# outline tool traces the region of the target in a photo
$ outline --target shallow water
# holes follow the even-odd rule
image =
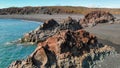
[[[22,37],[24,33],[28,32],[32,30],[33,30],[38,27],[41,23],[34,22],[30,21],[26,21],[17,19],[0,19],[0,68],[4,68],[8,67],[11,62],[17,60],[26,58],[29,54],[33,52],[36,46],[30,45],[32,46],[27,46],[23,44],[19,45],[21,44],[12,44],[8,42],[10,42],[18,39]]]

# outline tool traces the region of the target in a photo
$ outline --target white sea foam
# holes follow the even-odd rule
[[[20,21],[29,22],[34,22],[39,24],[43,22],[34,21],[26,20],[22,20]]]

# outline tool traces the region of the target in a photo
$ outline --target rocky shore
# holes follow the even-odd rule
[[[89,13],[82,19],[84,20],[77,20],[70,17],[68,17],[68,18],[58,22],[56,20],[52,19],[46,21],[39,27],[33,31],[30,32],[25,34],[24,37],[19,40],[19,42],[24,43],[30,42],[31,43],[36,43],[38,44],[37,47],[34,52],[25,59],[23,60],[18,60],[10,64],[9,68],[93,68],[97,61],[103,60],[105,56],[113,55],[116,53],[115,48],[108,45],[103,44],[97,40],[99,39],[94,35],[88,32],[83,29],[84,28],[83,24],[89,25],[90,24],[97,23],[95,24],[104,23],[109,23],[111,20],[114,24],[116,20],[114,16],[107,12],[96,11],[94,12]]]
[[[80,22],[84,27],[89,26],[90,27],[94,26],[99,23],[106,23],[106,22],[110,23],[114,23],[115,19],[115,18],[112,14],[108,12],[98,11],[94,11],[90,13],[89,13],[84,16],[85,17],[81,19]]]
[[[43,23],[43,25],[42,25],[33,31],[30,32],[25,34],[24,37],[19,40],[21,43],[27,42],[36,43],[43,41],[52,36],[58,32],[62,30],[75,30],[82,29],[82,26],[79,24],[80,23],[70,17],[69,17],[61,23],[59,23],[53,19],[51,19]]]
[[[68,19],[64,19],[61,21],[57,22],[56,20],[52,19],[46,21],[39,27],[33,31],[30,32],[25,34],[24,37],[19,40],[19,42],[24,43],[28,42],[33,43],[38,43],[38,42],[46,40],[47,38],[52,36],[58,32],[62,30],[77,30],[88,27],[92,27],[100,23],[111,23],[109,24],[114,23],[116,23],[116,19],[117,20],[113,15],[108,12],[98,11],[94,11],[90,13],[89,13],[84,16],[84,18],[82,18],[79,20],[74,19],[70,17],[66,18]]]
[[[94,63],[94,61],[101,60],[107,55],[109,55],[115,53],[114,48],[111,47],[106,45],[105,46],[101,44],[98,43],[96,36],[93,35],[88,32],[87,32],[83,30],[71,31],[73,30],[63,30],[53,35],[55,36],[50,37],[45,41],[39,43],[36,49],[27,59],[23,60],[19,60],[12,63],[9,67],[10,68],[50,68],[48,67],[55,68],[84,68],[92,66]]]

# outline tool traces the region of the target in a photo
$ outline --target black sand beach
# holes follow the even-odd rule
[[[84,29],[92,33],[98,37],[100,42],[105,44],[108,45],[115,47],[115,48],[119,53],[120,51],[119,47],[120,49],[120,34],[119,36],[120,32],[120,24],[116,24],[118,23],[114,24],[100,24],[94,27],[90,28],[88,28]]]
[[[97,36],[99,43],[103,43],[102,44],[111,46],[115,48],[118,53],[120,53],[120,48],[119,50],[120,46],[120,23],[115,23],[113,24],[99,24],[94,27],[90,28],[85,28],[85,30],[86,30],[91,33],[92,33]],[[6,18],[11,19],[20,19],[33,21],[44,22],[46,20],[50,19],[54,19],[59,22],[64,19],[68,17],[69,16],[73,18],[74,19],[78,20],[84,16],[82,15],[78,15],[72,14],[68,15],[70,14],[65,14],[51,15],[47,15],[42,14],[38,15],[0,15],[0,18],[3,19],[5,18],[6,20]],[[117,66],[119,67],[119,64],[115,64],[119,62],[119,60],[117,60],[114,58],[113,59],[113,60],[112,60],[106,61],[108,59],[111,59],[111,55],[110,57],[106,57],[107,59],[104,59],[106,60],[102,62],[97,64],[95,67],[96,68],[106,68],[108,67],[104,64],[102,63],[105,63],[110,64],[112,61],[113,65],[112,63],[113,66],[110,66],[111,68]],[[118,17],[116,18],[120,19],[120,15],[115,15],[115,17]],[[117,56],[116,55],[117,59],[119,59],[119,56]],[[113,61],[114,60],[115,60],[115,63],[113,63]]]
[[[90,31],[88,32],[95,34],[99,39],[100,37],[100,42],[105,44],[108,45],[115,47],[118,52],[120,52],[119,47],[120,49],[120,39],[119,41],[120,37],[120,24],[118,23],[114,23],[116,24],[100,24],[94,27],[90,28],[86,28],[85,30]],[[68,17],[69,16],[73,18],[74,19],[78,20],[83,17],[83,15],[77,14],[56,14],[52,15],[42,14],[34,14],[32,15],[0,15],[0,18],[3,18],[1,19],[5,18],[16,19],[20,19],[34,21],[42,22],[49,19],[54,19],[59,22],[64,19]],[[120,15],[113,15],[117,18],[120,19]]]
[[[34,14],[32,15],[0,15],[0,18],[4,19],[5,18],[16,19],[20,19],[34,21],[43,22],[50,19],[55,19],[56,21],[60,21],[67,18],[69,16],[73,18],[74,19],[78,20],[84,16],[80,14],[55,14],[51,15],[45,14]]]

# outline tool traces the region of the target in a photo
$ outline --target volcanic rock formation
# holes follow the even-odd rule
[[[93,11],[85,15],[83,19],[80,20],[80,24],[81,22],[82,26],[86,27],[84,26],[91,26],[91,27],[99,23],[107,23],[105,22],[113,23],[115,19],[115,18],[111,13],[102,11]]]
[[[70,17],[67,17],[69,18],[64,20],[60,23],[57,22],[53,19],[51,19],[47,21],[42,25],[33,31],[25,34],[24,37],[19,40],[21,43],[28,42],[38,43],[38,45],[34,52],[26,59],[22,60],[18,60],[12,63],[9,67],[10,68],[89,68],[93,66],[94,66],[95,62],[93,61],[101,60],[107,55],[109,55],[115,52],[115,49],[109,46],[100,44],[98,41],[96,36],[82,29],[81,24],[83,25],[84,24],[88,25],[92,23],[98,24],[99,23],[104,23],[110,21],[114,21],[115,18],[109,13],[107,12],[98,11],[94,11],[86,15],[83,20],[80,20],[80,23]]]
[[[42,25],[33,31],[25,34],[24,37],[19,41],[23,43],[24,42],[29,42],[38,43],[38,42],[46,40],[48,37],[52,36],[58,32],[58,31],[63,30],[77,30],[82,28],[80,24],[78,24],[80,23],[70,17],[67,18],[69,19],[66,19],[61,23],[56,22],[54,19],[51,19],[47,21],[44,23],[42,24],[44,25]]]
[[[113,50],[113,48],[109,46],[103,46],[98,43],[96,36],[93,35],[88,32],[87,32],[83,30],[71,31],[73,30],[61,30],[61,31],[56,33],[56,34],[51,37],[47,38],[46,41],[40,42],[38,45],[38,46],[34,52],[25,60],[21,60],[13,62],[9,67],[10,68],[89,68],[94,62],[92,61],[98,60],[102,57],[106,55],[107,54],[111,54],[111,50]]]

